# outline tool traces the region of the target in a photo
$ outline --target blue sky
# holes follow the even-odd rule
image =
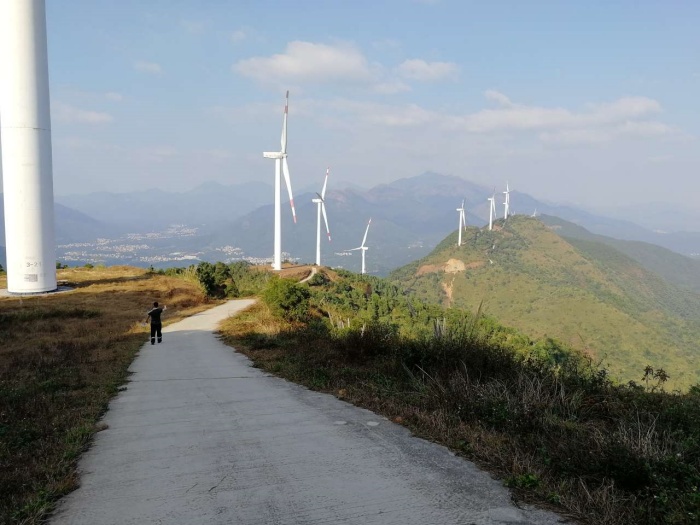
[[[367,186],[433,170],[486,184],[511,187],[546,199],[590,205],[674,200],[700,192],[700,166],[698,94],[700,90],[700,2],[605,1],[479,2],[440,0],[313,1],[47,0],[56,194],[134,190],[152,187],[184,191],[210,179],[227,184],[256,180],[272,183],[274,165],[261,154],[278,148],[285,89],[290,89],[289,162],[295,189],[321,182],[328,164],[334,178]]]

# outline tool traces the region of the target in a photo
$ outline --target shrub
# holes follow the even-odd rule
[[[264,301],[275,315],[277,315],[289,321],[301,321],[307,319],[309,310],[309,303],[310,293],[307,287],[299,284],[295,281],[290,279],[274,279],[269,282],[262,295]]]
[[[233,292],[237,292],[237,288],[232,280],[230,268],[225,264],[221,262],[214,264],[206,262],[201,262],[196,269],[196,276],[207,296],[218,298],[222,298],[230,295],[234,296]]]
[[[322,286],[330,282],[329,278],[322,272],[318,272],[312,276],[308,283],[311,286]]]

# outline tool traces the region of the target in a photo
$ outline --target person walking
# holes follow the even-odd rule
[[[162,328],[161,315],[163,311],[168,307],[164,306],[160,308],[157,301],[153,303],[153,308],[148,312],[147,317],[147,323],[150,318],[150,340],[152,345],[154,345],[157,336],[158,343],[162,343]]]

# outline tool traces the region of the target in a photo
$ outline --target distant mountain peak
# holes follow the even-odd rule
[[[220,191],[222,189],[226,186],[216,181],[205,181],[195,187],[190,191],[193,193],[208,193]]]

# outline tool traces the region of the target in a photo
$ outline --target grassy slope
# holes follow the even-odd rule
[[[577,240],[594,241],[610,246],[633,259],[643,267],[682,289],[700,293],[700,260],[690,258],[656,245],[639,241],[620,240],[605,236],[592,233],[580,226],[553,216],[542,216],[540,219],[560,235],[576,246]]]
[[[163,321],[168,324],[209,307],[208,302],[195,284],[171,277],[151,275],[142,269],[123,267],[101,269],[66,269],[58,272],[58,278],[74,284],[75,291],[44,296],[0,299],[0,523],[38,523],[59,497],[77,487],[76,461],[97,429],[96,422],[126,377],[128,368],[138,349],[147,339],[147,328],[141,324],[150,305],[155,300],[168,305]],[[6,286],[2,277],[0,287]]]
[[[700,312],[700,296],[680,291],[613,248],[595,241],[578,240],[573,244],[555,234],[538,220],[525,217],[513,217],[504,229],[491,232],[469,229],[465,246],[456,247],[456,233],[448,237],[426,258],[394,272],[392,278],[413,290],[424,300],[475,310],[483,299],[485,311],[504,324],[516,327],[534,337],[548,336],[557,338],[602,360],[614,374],[624,380],[639,379],[645,366],[663,367],[671,376],[670,387],[686,387],[699,381],[700,357],[696,351],[700,328],[695,320]],[[467,267],[462,271],[444,272],[444,263],[449,260],[462,261]]]

